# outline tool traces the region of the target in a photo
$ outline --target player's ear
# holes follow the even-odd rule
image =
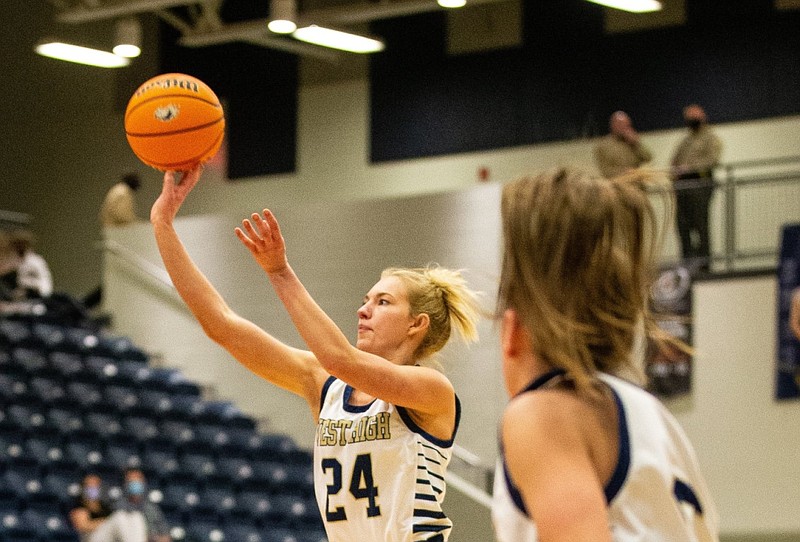
[[[420,313],[414,317],[413,321],[409,329],[409,335],[412,335],[420,333],[424,336],[428,329],[430,324],[430,316],[426,313]]]
[[[521,356],[531,353],[530,335],[524,326],[517,312],[513,309],[506,309],[503,314],[501,325],[501,345],[503,356],[507,360],[520,358]]]

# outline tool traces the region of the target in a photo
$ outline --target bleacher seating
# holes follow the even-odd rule
[[[118,492],[121,474],[124,467],[140,467],[147,477],[150,498],[161,506],[172,529],[173,540],[223,542],[325,542],[325,535],[313,495],[310,451],[300,449],[286,435],[258,433],[255,422],[230,402],[203,400],[200,387],[177,370],[150,366],[147,354],[128,339],[70,323],[62,324],[52,314],[0,314],[0,542],[77,542],[68,518],[84,473],[99,473],[108,488]]]

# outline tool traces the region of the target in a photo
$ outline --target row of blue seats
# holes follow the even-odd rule
[[[104,383],[157,390],[180,395],[200,395],[200,390],[197,385],[186,380],[178,370],[167,368],[152,368],[144,361],[133,359],[119,359],[93,354],[87,355],[58,351],[44,352],[40,350],[21,346],[6,348],[0,345],[0,366],[8,375],[27,375],[31,377],[39,377],[63,382],[80,381],[100,384]]]
[[[148,356],[144,351],[134,345],[128,338],[105,333],[98,333],[91,329],[63,326],[52,323],[44,323],[33,321],[4,318],[0,321],[0,344],[9,347],[21,346],[38,349],[73,353],[102,355],[118,359],[129,359],[141,361],[148,361]]]

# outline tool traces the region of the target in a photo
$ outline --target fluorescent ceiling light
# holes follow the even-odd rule
[[[279,34],[292,34],[297,28],[296,22],[297,15],[296,0],[270,0],[270,20],[268,23],[268,28],[271,32]]]
[[[127,66],[130,62],[128,58],[121,57],[109,52],[65,43],[59,42],[49,42],[40,44],[35,47],[35,51],[39,54],[48,57],[83,64],[99,67],[110,68],[117,68]]]
[[[656,0],[589,0],[589,1],[609,7],[626,11],[637,13],[660,11],[663,7],[660,1]]]
[[[437,0],[438,5],[444,8],[449,8],[449,9],[462,7],[466,5],[466,0]]]
[[[116,55],[128,58],[133,58],[138,57],[141,53],[141,36],[142,30],[138,19],[132,18],[117,20],[115,27],[115,45],[112,52]]]
[[[312,25],[305,27],[299,28],[292,34],[294,38],[308,43],[355,53],[372,53],[381,51],[385,48],[383,42],[379,40],[359,35]]]
[[[277,34],[290,34],[294,32],[297,28],[296,23],[290,20],[281,19],[270,20],[267,26],[270,31]]]

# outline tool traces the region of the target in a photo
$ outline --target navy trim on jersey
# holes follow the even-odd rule
[[[372,405],[376,399],[374,399],[369,403],[365,405],[358,406],[349,404],[349,400],[354,389],[347,383],[343,395],[343,408],[346,412],[355,413],[359,413],[366,412]]]
[[[417,425],[408,413],[406,408],[397,405],[396,408],[402,420],[411,431],[420,435],[433,444],[445,448],[450,448],[453,444],[459,427],[461,414],[461,406],[459,398],[455,395],[456,414],[454,427],[452,437],[446,441],[433,436]]]
[[[557,368],[547,372],[534,379],[529,385],[517,394],[516,393],[515,397],[527,392],[535,390],[542,387],[548,382],[553,379],[559,376],[566,374],[566,370],[561,368]]]
[[[321,391],[320,404],[320,412],[324,404],[326,395],[328,390],[330,386],[337,378],[333,376],[329,376],[329,377],[324,384]]]
[[[619,492],[627,477],[630,466],[631,456],[630,442],[627,421],[624,406],[619,396],[615,390],[609,386],[612,392],[616,405],[618,417],[618,459],[617,464],[611,478],[604,488],[604,492],[607,505],[611,502]]]

